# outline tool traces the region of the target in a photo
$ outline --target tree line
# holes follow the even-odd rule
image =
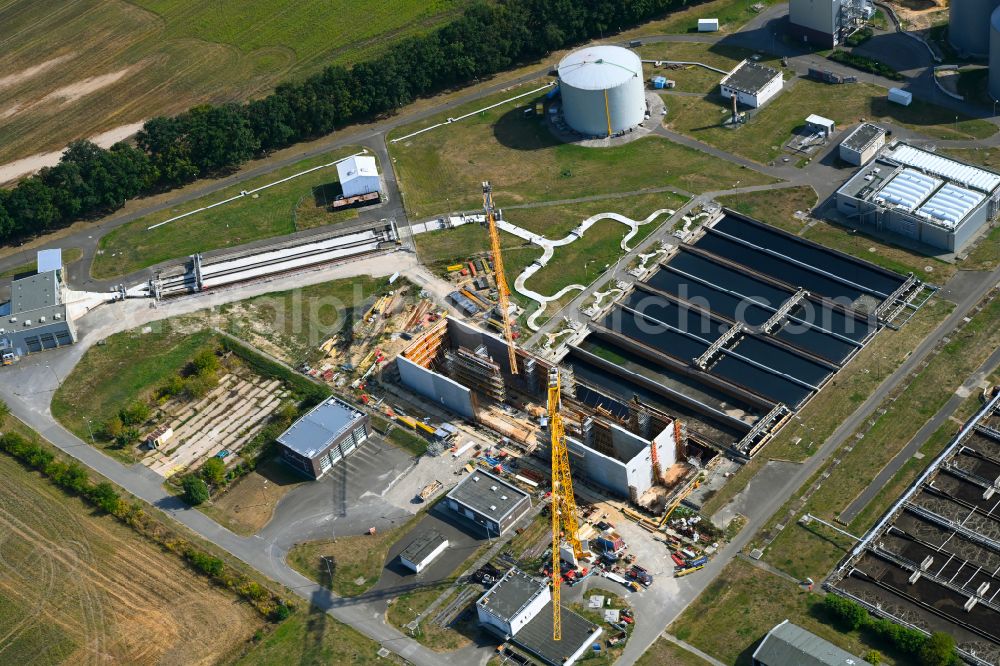
[[[104,216],[122,207],[129,198],[170,190],[200,178],[230,173],[251,158],[332,132],[346,125],[385,117],[420,97],[470,83],[588,39],[610,35],[686,4],[686,0],[504,0],[489,4],[482,2],[469,6],[457,20],[427,34],[405,38],[384,54],[348,67],[331,66],[303,80],[284,83],[266,97],[241,104],[198,105],[175,117],[156,116],[145,123],[134,142],[120,142],[105,150],[88,141],[71,142],[57,166],[45,168],[9,190],[0,190],[0,243],[12,243],[83,220]]]

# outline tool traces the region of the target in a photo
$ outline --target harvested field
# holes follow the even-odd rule
[[[467,4],[467,0],[398,1],[391,3],[336,0],[247,0],[237,3],[196,3],[178,0],[139,0],[135,2],[88,0],[59,3],[12,0],[0,7],[0,39],[5,47],[0,57],[0,117],[13,109],[0,127],[0,164],[62,148],[70,141],[157,115],[173,115],[199,103],[241,100],[267,93],[280,81],[313,73],[332,63],[348,64],[379,53],[406,36],[423,33],[451,19]]]
[[[11,664],[48,663],[86,664],[107,663],[138,664],[208,664],[217,662],[263,626],[255,611],[188,570],[176,556],[160,551],[111,518],[95,516],[81,501],[69,497],[32,472],[27,472],[8,456],[0,456],[0,585],[0,662]]]

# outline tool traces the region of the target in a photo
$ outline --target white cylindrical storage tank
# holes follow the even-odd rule
[[[574,52],[563,58],[558,67],[558,74],[564,119],[571,128],[586,136],[606,136],[617,133],[633,128],[645,119],[646,107],[641,59],[633,52],[618,46],[594,46]]]
[[[990,96],[995,100],[1000,100],[1000,6],[992,13],[989,24],[989,62],[988,87]]]
[[[978,57],[986,57],[989,51],[990,43],[990,17],[992,13],[1000,4],[1000,0],[952,0],[949,11],[948,39],[952,46],[963,55]]]

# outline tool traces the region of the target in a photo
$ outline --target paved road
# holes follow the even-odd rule
[[[983,363],[962,385],[949,399],[946,403],[914,436],[907,444],[879,473],[868,487],[840,514],[839,519],[845,523],[850,523],[874,498],[907,461],[914,456],[926,442],[944,423],[948,421],[968,396],[978,391],[980,384],[1000,366],[1000,348],[997,348]]]

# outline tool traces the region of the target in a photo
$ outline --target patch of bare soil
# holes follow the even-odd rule
[[[74,53],[69,53],[23,69],[15,73],[0,77],[0,90],[15,85],[32,78],[73,57]]]
[[[897,0],[889,3],[902,22],[905,29],[909,31],[915,31],[927,29],[941,22],[941,15],[948,12],[949,5],[947,0]]]

